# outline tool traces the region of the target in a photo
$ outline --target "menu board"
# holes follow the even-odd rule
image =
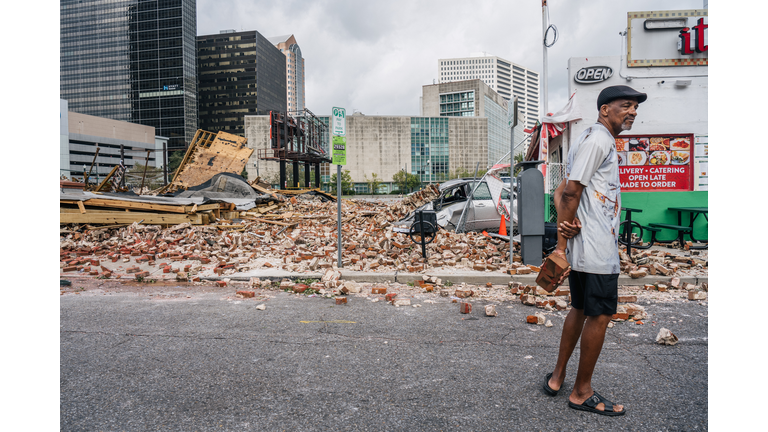
[[[622,136],[615,139],[619,162],[619,172],[622,192],[647,191],[693,191],[693,170],[692,166],[693,134],[672,134],[665,135]]]
[[[694,161],[696,168],[694,179],[698,176],[698,179],[695,185],[695,190],[700,191],[708,191],[708,135],[696,135],[694,138],[695,142]]]

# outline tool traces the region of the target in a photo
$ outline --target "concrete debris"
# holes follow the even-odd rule
[[[669,345],[675,345],[679,341],[678,337],[669,330],[665,328],[661,328],[659,332],[656,337],[656,341],[658,344]]]
[[[494,305],[486,305],[485,308],[485,312],[486,316],[493,317],[494,317],[498,316],[498,312],[496,310]]]
[[[266,305],[262,303],[257,306],[256,307],[257,310],[264,310],[266,309]]]
[[[411,303],[410,299],[404,298],[395,298],[392,302],[393,305],[397,307],[403,306],[407,306],[411,305]]]

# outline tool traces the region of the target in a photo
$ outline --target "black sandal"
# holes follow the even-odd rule
[[[558,394],[559,390],[555,390],[551,388],[548,384],[548,382],[552,376],[553,374],[554,373],[549,373],[546,377],[543,386],[544,391],[551,396],[555,396]]]
[[[569,407],[574,409],[581,410],[607,416],[619,416],[624,415],[626,410],[622,409],[622,411],[613,411],[613,403],[601,396],[596,391],[595,393],[580,405],[574,403],[569,400]],[[603,403],[605,408],[603,411],[596,408],[599,403]]]

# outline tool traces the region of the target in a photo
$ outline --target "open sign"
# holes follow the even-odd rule
[[[611,77],[613,73],[612,69],[607,66],[593,66],[589,67],[586,67],[579,70],[574,77],[574,80],[579,83],[597,83],[605,80]]]

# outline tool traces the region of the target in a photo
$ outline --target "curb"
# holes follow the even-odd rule
[[[371,273],[350,271],[346,272],[342,269],[340,279],[362,283],[407,283],[422,280],[424,275],[440,278],[443,282],[448,281],[454,284],[484,285],[489,282],[495,285],[505,285],[511,282],[519,282],[525,285],[535,285],[537,274],[525,275],[509,275],[501,273],[467,272],[444,274],[438,272],[420,273]],[[257,277],[261,279],[321,279],[324,273],[293,273],[285,271],[254,271],[222,276],[210,276],[201,278],[205,280],[217,280],[228,279],[238,281],[249,281],[251,277]],[[660,283],[669,283],[674,276],[650,276],[634,279],[626,275],[619,275],[618,286],[628,286]],[[708,277],[686,276],[679,276],[680,282],[698,285],[702,283],[708,283]],[[568,286],[567,280],[562,286]]]

